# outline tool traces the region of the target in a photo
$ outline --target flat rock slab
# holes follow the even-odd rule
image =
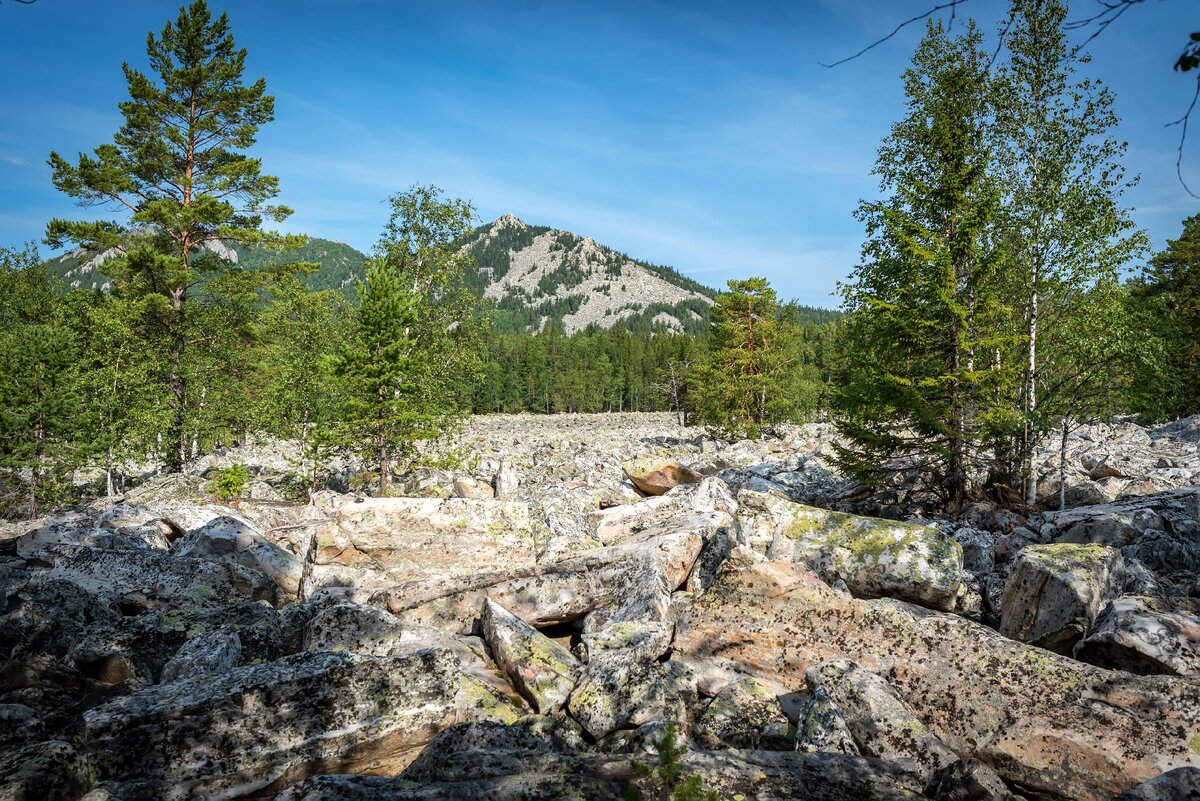
[[[369,578],[373,588],[421,580],[463,577],[485,572],[532,567],[536,562],[536,543],[533,535],[528,504],[487,499],[446,498],[353,498],[338,496],[325,511],[329,520],[317,528],[314,572],[319,576],[323,567],[333,568],[325,571],[334,577],[330,584]]]
[[[60,580],[69,582],[104,599],[119,601],[134,596],[140,605],[203,608],[216,608],[244,600],[260,600],[275,601],[276,585],[263,573],[237,564],[213,562],[205,559],[177,557],[171,554],[149,549],[97,549],[77,546],[53,545],[38,551],[37,562],[48,566],[33,573],[35,582]]]
[[[1102,801],[1175,767],[1200,766],[1200,685],[1184,680],[1107,671],[1007,639],[992,630],[953,615],[935,613],[894,601],[853,600],[832,590],[814,574],[780,562],[753,562],[736,551],[711,588],[689,604],[676,604],[675,657],[702,663],[716,658],[734,660],[756,677],[793,685],[810,668],[829,659],[849,659],[887,679],[924,725],[961,758],[977,757],[1008,781],[1048,797]]]
[[[298,784],[281,795],[279,801],[561,801],[616,801],[627,798],[635,777],[629,757],[556,751],[528,736],[519,736],[519,727],[493,727],[480,731],[473,725],[451,727],[440,735],[405,773],[394,779],[354,776],[321,776]],[[914,775],[878,760],[834,754],[729,750],[714,752],[689,751],[682,759],[684,776],[697,776],[722,799],[752,798],[758,801],[900,801],[920,796],[920,784]]]
[[[306,653],[267,664],[237,668],[216,679],[201,677],[155,686],[88,711],[83,717],[83,737],[99,782],[116,789],[117,797],[178,799],[236,797],[280,786],[319,772],[395,772],[441,728],[450,723],[461,681],[456,662],[448,651],[432,649],[401,658],[365,657],[348,654]]]

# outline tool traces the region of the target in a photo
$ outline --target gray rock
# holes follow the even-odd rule
[[[841,712],[856,742],[864,753],[891,761],[909,759],[924,781],[928,781],[935,772],[956,761],[959,757],[930,731],[911,708],[901,699],[894,688],[884,679],[849,660],[830,660],[808,669],[806,675],[810,688],[825,690]]]
[[[991,573],[994,568],[994,554],[996,546],[996,537],[988,531],[982,531],[968,527],[960,527],[954,531],[953,536],[963,549],[963,568],[981,576]]]
[[[484,603],[482,617],[482,629],[496,662],[538,714],[554,714],[565,704],[582,668],[570,651],[542,634],[488,598]]]
[[[406,753],[422,746],[435,730],[452,722],[461,676],[450,652],[433,650],[398,659],[311,652],[268,664],[236,668],[217,682],[199,676],[149,688],[83,713],[83,728],[87,749],[98,780],[120,790],[120,797],[155,796],[167,799],[241,795],[275,789],[283,778],[293,780],[336,765],[346,769],[369,765],[397,770],[406,762]]]
[[[91,789],[92,783],[87,759],[67,742],[55,740],[0,752],[0,799],[7,801],[75,801]]]
[[[174,554],[180,557],[206,559],[211,561],[232,563],[256,570],[270,577],[278,585],[280,598],[293,599],[298,598],[305,572],[305,561],[303,557],[292,554],[270,541],[246,522],[232,517],[220,517],[187,534],[174,545]]]
[[[1100,666],[1142,674],[1171,674],[1183,676],[1200,674],[1200,600],[1185,598],[1156,598],[1141,596],[1124,596],[1110,602],[1098,615],[1087,637],[1074,647],[1075,658]]]
[[[826,688],[817,685],[812,691],[799,712],[794,745],[795,750],[803,752],[823,752],[856,755],[860,753],[846,720],[831,698]]]
[[[241,642],[237,632],[226,629],[217,629],[200,634],[187,641],[163,668],[160,681],[163,683],[210,674],[224,673],[236,667],[241,654]]]
[[[751,677],[745,677],[726,686],[710,703],[695,725],[693,732],[699,738],[714,743],[723,743],[736,748],[748,748],[764,750],[786,750],[792,748],[795,734],[774,692],[763,683]]]
[[[264,574],[237,564],[211,562],[205,559],[183,558],[152,550],[114,549],[103,550],[74,546],[54,545],[43,549],[38,556],[50,565],[33,573],[33,582],[66,581],[102,598],[147,608],[158,606],[216,608],[242,600],[265,600],[274,603],[276,585]]]
[[[997,774],[989,767],[980,761],[971,759],[957,761],[943,768],[936,773],[926,790],[925,794],[935,801],[1021,801],[1020,797],[1012,794]]]
[[[1186,767],[1172,770],[1139,785],[1117,796],[1113,801],[1194,801],[1200,797],[1200,768]]]
[[[303,650],[311,651],[349,652],[363,655],[380,656],[391,656],[402,638],[403,626],[400,620],[386,610],[375,607],[343,603],[330,606],[317,612],[310,620],[304,630]]]
[[[1029,546],[1018,555],[1007,581],[1002,607],[1000,631],[1006,636],[1043,647],[1067,655],[1088,630],[1099,611],[1118,595],[1124,582],[1121,552],[1106,545],[1058,544]]]

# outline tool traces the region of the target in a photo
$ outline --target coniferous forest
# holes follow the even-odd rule
[[[754,436],[775,422],[831,418],[847,440],[840,457],[847,472],[871,484],[903,464],[927,470],[951,508],[994,488],[1032,500],[1030,459],[1039,442],[1085,422],[1128,414],[1155,421],[1190,414],[1200,406],[1196,359],[1200,216],[1185,220],[1179,238],[1154,255],[1121,200],[1128,184],[1109,91],[1085,74],[1087,61],[1066,43],[1061,3],[1014,2],[1002,58],[994,58],[973,23],[954,33],[932,21],[903,78],[908,110],[881,145],[875,167],[881,197],[862,201],[858,214],[868,234],[860,262],[842,285],[842,308],[831,312],[780,301],[763,278],[736,279],[685,334],[653,324],[652,310],[621,323],[565,334],[549,306],[571,307],[571,297],[528,312],[520,304],[485,301],[476,255],[507,258],[505,245],[489,239],[493,254],[466,245],[477,235],[474,207],[431,186],[399,187],[390,200],[391,215],[360,277],[337,287],[314,280],[323,264],[296,260],[308,239],[268,231],[292,211],[274,203],[279,183],[248,150],[276,114],[266,79],[248,75],[228,20],[197,1],[148,42],[148,72],[127,65],[121,125],[109,141],[74,159],[50,152],[54,187],[80,204],[119,214],[47,221],[44,244],[89,258],[103,253],[104,287],[75,289],[53,276],[34,242],[0,250],[0,463],[5,514],[32,515],[87,493],[117,493],[137,466],[155,462],[172,472],[211,448],[264,433],[305,442],[310,472],[330,453],[355,453],[377,466],[382,492],[391,471],[414,464],[416,443],[436,437],[470,413],[671,411],[722,436]],[[233,263],[226,252],[249,246],[259,255]]]

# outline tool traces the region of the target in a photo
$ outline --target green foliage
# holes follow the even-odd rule
[[[228,467],[214,471],[211,481],[214,495],[221,500],[227,502],[240,498],[249,483],[249,473],[247,467],[242,464],[235,464]]]
[[[787,345],[787,328],[778,322],[780,310],[774,292],[763,278],[729,281],[729,292],[718,295],[713,315],[712,343],[710,351],[693,372],[688,394],[699,420],[719,435],[730,438],[759,436],[767,425],[793,417],[797,411],[794,407],[795,365]]]
[[[657,764],[652,767],[636,761],[632,763],[636,781],[625,794],[628,801],[719,801],[719,795],[714,791],[704,789],[703,778],[697,775],[686,776],[683,758],[687,750],[686,744],[678,737],[677,728],[673,722],[665,726],[663,734],[652,742],[657,754]]]
[[[432,439],[456,426],[462,415],[461,385],[470,383],[479,370],[476,326],[471,318],[474,300],[462,281],[470,256],[455,244],[468,233],[472,210],[464,200],[443,199],[438,188],[417,186],[391,198],[392,213],[364,281],[359,286],[360,303],[355,318],[355,336],[340,355],[336,369],[346,397],[342,421],[348,445],[378,464],[379,495],[387,495],[390,470],[395,463],[412,464],[419,441]]]
[[[105,264],[119,290],[143,302],[146,312],[146,350],[165,355],[162,373],[168,416],[165,454],[169,469],[180,470],[186,454],[189,428],[196,438],[201,408],[214,406],[205,396],[203,380],[233,342],[223,329],[197,330],[198,326],[221,324],[232,307],[227,305],[211,314],[194,308],[194,289],[202,283],[207,297],[227,288],[239,294],[233,306],[246,303],[244,291],[255,280],[261,285],[264,276],[223,281],[229,265],[210,249],[229,241],[299,245],[302,239],[271,236],[259,230],[264,218],[281,221],[291,210],[268,204],[278,193],[278,180],[261,174],[259,160],[247,155],[261,125],[273,120],[274,104],[261,78],[248,86],[243,81],[246,51],[235,46],[225,14],[214,20],[203,0],[194,0],[157,36],[149,35],[146,49],[155,79],[126,64],[124,68],[130,99],[119,104],[124,121],[112,141],[71,163],[53,151],[49,158],[54,186],[84,205],[110,205],[126,213],[125,223],[52,220],[47,227],[47,242],[57,247],[71,241],[94,253],[115,248],[121,257]],[[204,343],[209,352],[192,359],[196,342]]]
[[[29,517],[36,517],[42,508],[60,503],[65,477],[77,456],[78,418],[82,400],[77,390],[79,345],[70,324],[68,303],[39,267],[36,250],[31,246],[20,252],[0,248],[0,389],[0,479],[10,493],[20,492],[19,498],[12,498],[13,512],[23,507]]]
[[[971,23],[963,35],[951,40],[939,24],[930,23],[904,80],[909,110],[880,148],[876,171],[889,198],[861,205],[858,214],[869,232],[863,260],[843,288],[853,364],[849,380],[837,397],[838,427],[848,443],[837,450],[842,468],[862,480],[874,482],[896,467],[917,468],[931,475],[928,483],[954,508],[963,507],[998,387],[1008,378],[1003,368],[991,369],[984,354],[1003,344],[995,334],[995,324],[1005,313],[999,280],[1003,257],[991,230],[999,217],[999,194],[988,174],[988,151],[984,143],[986,123],[987,55],[981,50],[981,35]]]
[[[1154,322],[1140,331],[1160,331],[1162,350],[1161,370],[1143,376],[1139,384],[1150,391],[1140,397],[1139,411],[1152,418],[1181,417],[1200,412],[1200,213],[1183,221],[1183,230],[1178,239],[1169,240],[1166,248],[1152,258],[1136,291],[1139,311]]]

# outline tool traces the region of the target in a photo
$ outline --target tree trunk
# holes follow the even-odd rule
[[[185,451],[186,409],[187,384],[183,371],[183,355],[186,345],[183,327],[184,320],[183,289],[170,293],[173,311],[171,344],[169,352],[169,371],[167,379],[168,399],[171,404],[171,419],[166,434],[165,472],[170,473],[181,473],[186,458]]]
[[[1059,511],[1065,510],[1066,506],[1066,456],[1069,427],[1069,419],[1065,414],[1062,419],[1060,444],[1059,483]]]
[[[1031,504],[1036,502],[1037,477],[1034,466],[1035,434],[1035,416],[1037,409],[1037,394],[1036,390],[1037,366],[1038,309],[1039,297],[1037,285],[1039,271],[1035,269],[1029,303],[1028,339],[1024,399],[1025,415],[1021,459],[1021,474],[1025,482],[1024,491],[1026,503]]]
[[[105,450],[106,466],[106,497],[111,498],[115,496],[113,476],[113,455],[111,445]]]

